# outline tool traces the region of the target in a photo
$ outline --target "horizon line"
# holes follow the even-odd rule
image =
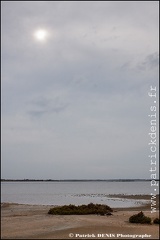
[[[123,179],[121,178],[117,179],[119,178],[115,179],[31,179],[25,178],[23,179],[1,179],[1,181],[152,181],[152,179],[145,178],[141,179],[143,178],[123,178]],[[154,179],[155,181],[159,181],[159,179]]]

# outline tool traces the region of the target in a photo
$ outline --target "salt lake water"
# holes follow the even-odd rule
[[[147,203],[143,200],[137,200],[116,198],[108,196],[110,194],[123,194],[128,195],[147,194],[151,195],[150,181],[117,182],[99,181],[83,182],[40,182],[1,182],[1,202],[17,203],[22,204],[55,205],[73,204],[78,205],[91,203],[97,203],[106,204],[112,207],[127,207],[136,206],[138,204]]]

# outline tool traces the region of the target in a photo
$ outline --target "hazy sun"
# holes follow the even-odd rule
[[[47,31],[42,29],[38,29],[40,30],[35,31],[34,36],[38,41],[45,41],[47,37]]]

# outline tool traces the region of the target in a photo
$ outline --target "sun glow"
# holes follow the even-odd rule
[[[45,41],[47,37],[47,31],[42,29],[38,29],[40,30],[37,30],[34,34],[35,39],[39,41]]]

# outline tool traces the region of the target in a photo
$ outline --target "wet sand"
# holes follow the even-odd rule
[[[139,207],[129,208],[114,208],[113,215],[109,216],[89,215],[49,215],[48,210],[54,206],[34,205],[21,204],[7,203],[1,203],[1,239],[109,239],[133,239],[133,235],[144,235],[143,239],[159,239],[159,225],[155,224],[147,225],[149,224],[133,224],[128,221],[130,216],[137,213],[142,210],[146,216],[153,218],[159,217],[158,207],[156,213],[151,213],[150,204]],[[143,236],[137,236],[136,239],[142,239]],[[132,198],[140,199],[137,196],[133,196]],[[144,196],[143,198],[146,200],[148,197]]]

